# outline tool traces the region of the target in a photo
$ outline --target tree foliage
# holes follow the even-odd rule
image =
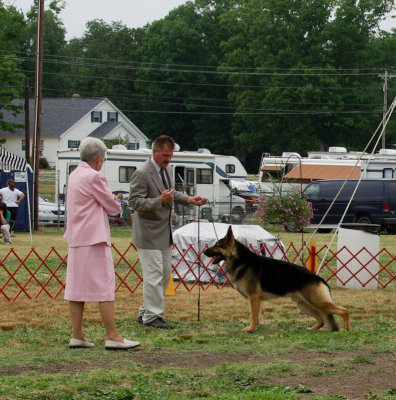
[[[23,32],[25,26],[25,22],[22,14],[17,11],[14,7],[4,7],[0,2],[0,132],[14,132],[18,125],[4,120],[3,116],[5,111],[10,112],[15,116],[22,111],[21,107],[14,104],[12,100],[19,95],[20,89],[23,85],[24,81],[24,75],[18,71],[18,67],[22,63],[16,50],[22,44]]]

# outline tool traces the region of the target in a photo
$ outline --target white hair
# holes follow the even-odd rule
[[[88,163],[95,161],[101,155],[103,158],[107,151],[107,148],[104,143],[100,140],[96,138],[91,137],[87,137],[81,141],[79,148],[80,152],[80,159]]]

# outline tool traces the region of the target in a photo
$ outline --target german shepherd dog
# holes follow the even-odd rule
[[[288,296],[297,303],[298,308],[304,313],[316,319],[318,323],[307,330],[317,330],[324,326],[331,331],[337,331],[338,327],[332,314],[343,316],[345,330],[349,330],[349,313],[348,309],[335,305],[332,300],[329,287],[323,279],[304,268],[291,263],[258,255],[251,251],[245,246],[234,238],[231,225],[225,237],[221,239],[212,247],[207,248],[203,253],[209,257],[213,257],[212,263],[217,264],[224,259],[227,267],[227,273],[237,290],[245,297],[249,299],[251,315],[251,324],[243,330],[252,333],[259,323],[260,305],[262,300],[269,299],[280,296]]]

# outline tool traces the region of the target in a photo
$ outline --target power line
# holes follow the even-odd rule
[[[126,70],[133,69],[139,69],[148,71],[173,72],[203,73],[214,74],[228,74],[267,75],[318,76],[316,75],[330,76],[334,75],[341,76],[362,76],[367,75],[372,76],[379,73],[378,68],[349,68],[337,69],[313,67],[311,68],[294,68],[254,67],[218,66],[214,66],[187,64],[179,64],[157,63],[138,61],[106,60],[106,59],[83,57],[74,57],[58,55],[46,55],[45,61],[56,64],[75,65],[121,68]],[[34,57],[22,52],[10,52],[7,50],[0,50],[0,52],[12,54],[23,54],[23,56],[13,56],[16,58],[34,61]],[[331,73],[317,73],[315,74],[311,72],[307,74],[306,71],[331,71]],[[184,68],[206,68],[206,70],[187,70]],[[52,60],[48,58],[57,58],[66,61]],[[359,71],[373,71],[365,74]],[[295,73],[298,71],[304,71],[304,73]],[[356,71],[352,73],[344,73],[349,71]],[[281,71],[288,71],[287,73],[279,72]],[[290,73],[291,69],[296,72]],[[99,65],[96,61],[103,63]],[[158,67],[147,67],[155,65]],[[78,62],[71,60],[78,60]],[[211,68],[214,70],[207,70]]]
[[[53,75],[77,78],[90,79],[104,79],[114,81],[137,83],[156,83],[164,85],[196,86],[213,87],[231,87],[235,89],[255,88],[262,89],[298,89],[306,87],[304,86],[284,86],[262,85],[243,85],[210,83],[188,82],[156,80],[135,79],[110,77],[106,76],[70,74],[70,73],[42,71],[44,75]],[[378,90],[380,89],[377,87],[321,87],[311,86],[310,89],[335,90]],[[19,69],[11,69],[0,67],[1,70],[25,73],[33,73],[29,70]]]

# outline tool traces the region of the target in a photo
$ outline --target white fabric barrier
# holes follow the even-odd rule
[[[203,265],[199,266],[197,258],[197,254],[207,245],[209,247],[214,245],[217,241],[225,236],[230,224],[202,221],[190,223],[178,229],[173,232],[173,240],[177,247],[172,250],[172,264],[177,266],[177,273],[173,271],[173,278],[178,280],[181,276],[185,282],[196,282],[200,269],[201,275],[200,281],[204,283],[209,282],[216,274],[215,281],[220,283],[225,280],[221,271],[216,275],[219,268],[217,264],[209,264],[210,258],[202,254],[200,258]],[[285,247],[278,237],[276,237],[258,225],[231,225],[234,236],[237,240],[258,253],[264,244],[268,250],[264,255],[279,259],[283,259]],[[182,256],[191,244],[195,250],[191,249],[182,258]],[[223,271],[227,271],[224,261],[220,263]],[[208,265],[208,272],[202,273],[204,265]]]

